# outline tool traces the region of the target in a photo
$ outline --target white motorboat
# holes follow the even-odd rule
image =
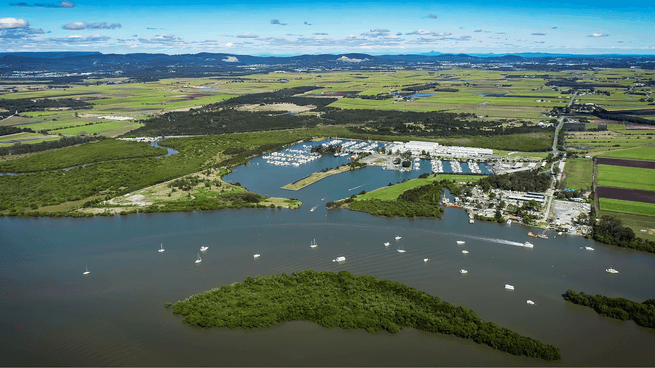
[[[346,258],[342,256],[337,257],[334,261],[333,259],[333,262],[341,262],[346,260]]]
[[[198,258],[195,262],[196,264],[201,262],[202,260],[199,254],[198,253]]]
[[[86,271],[82,274],[85,275],[86,275],[90,273],[90,270],[89,272],[88,267],[86,267]]]
[[[407,251],[403,249],[402,250],[402,245],[398,250],[397,248],[397,252],[401,253],[405,253]]]
[[[467,270],[463,269],[462,268],[459,272],[462,274],[466,274],[469,272]]]
[[[424,262],[428,262],[429,260],[430,259],[426,258],[425,257]]]
[[[524,247],[528,248],[532,248],[535,246],[531,243],[526,241],[524,244]]]
[[[533,305],[537,305],[531,300],[527,300],[527,304]]]
[[[391,244],[389,242],[385,242],[384,245],[384,246],[388,246]]]
[[[161,248],[157,251],[161,253],[165,251],[165,249],[163,249],[163,243],[161,243],[160,247]]]
[[[207,250],[208,248],[208,246],[202,246],[200,249],[200,251],[204,251],[203,252]]]
[[[593,251],[594,249],[594,248],[589,246],[585,246],[585,249],[588,250]]]
[[[560,235],[564,234],[560,231],[559,233],[558,231],[558,235],[562,236]]]
[[[505,289],[510,290],[514,291],[512,290],[514,290],[514,286],[513,286],[509,284],[505,284]]]
[[[260,256],[260,254],[254,254],[254,258],[259,258]]]
[[[457,244],[460,245],[465,244],[465,241],[457,241]]]
[[[507,225],[511,225],[512,222],[511,219],[508,219],[506,222]]]
[[[316,248],[317,246],[316,240],[315,239],[310,243],[310,247],[312,248]]]
[[[618,274],[619,273],[616,269],[612,268],[608,268],[607,270],[606,268],[606,272],[614,274]]]
[[[469,252],[466,250],[462,250],[463,255],[464,254],[468,254]]]
[[[470,224],[473,224],[474,223],[474,219],[472,218],[470,218],[469,221]]]
[[[311,208],[310,211],[310,212],[314,212],[318,206],[315,206]]]
[[[403,237],[400,236],[397,236],[396,235],[395,240],[399,240]]]

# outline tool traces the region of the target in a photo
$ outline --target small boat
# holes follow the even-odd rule
[[[560,235],[564,234],[560,231],[559,233],[558,231],[558,235],[562,236]]]
[[[532,248],[535,246],[531,243],[526,241],[524,244],[524,247],[528,248]]]
[[[593,251],[594,249],[594,248],[589,246],[585,246],[585,249],[588,250]]]
[[[425,257],[424,262],[428,262],[429,260],[430,259],[426,258]]]
[[[467,270],[463,269],[462,268],[459,272],[461,273],[459,274],[467,274],[468,272]]]
[[[157,251],[161,253],[165,251],[165,249],[163,249],[163,242],[160,246],[160,249]]]
[[[341,262],[346,260],[346,258],[342,256],[341,256],[339,257],[338,257],[334,260],[332,261],[335,262]]]
[[[399,240],[403,237],[400,236],[397,236],[396,235],[395,240]]]
[[[548,239],[548,236],[544,234],[538,234],[537,237],[543,239]]]
[[[505,289],[510,290],[514,291],[512,290],[514,290],[514,286],[513,286],[509,284],[505,284]]]
[[[465,244],[465,241],[457,241],[457,244],[460,245]]]
[[[531,232],[528,232],[527,236],[528,235],[530,237],[536,238],[539,236]]]
[[[606,272],[614,274],[618,274],[619,272],[615,269],[611,268],[607,268],[609,269],[606,269]]]
[[[469,252],[466,250],[462,250],[463,255],[464,254],[468,254]]]
[[[316,244],[315,238],[310,244],[310,248],[316,248],[317,246],[317,242]]]
[[[470,224],[473,224],[474,223],[474,219],[472,218],[470,218],[469,221]]]
[[[86,267],[86,271],[82,274],[85,275],[86,275],[90,273],[90,270],[89,272],[88,267]]]
[[[259,258],[260,256],[260,254],[254,254],[254,258]]]
[[[403,249],[402,250],[402,245],[398,250],[397,248],[397,252],[401,253],[405,253],[407,251]]]
[[[389,242],[385,242],[384,245],[384,246],[388,246],[391,244]]]
[[[537,305],[531,300],[527,300],[527,304],[533,305]]]
[[[203,252],[207,250],[209,248],[206,246],[202,246],[200,249],[200,251],[204,251]]]
[[[311,208],[310,211],[310,212],[314,212],[316,210],[317,206],[315,206]]]
[[[199,254],[198,253],[198,258],[195,262],[196,264],[201,262],[202,260]]]
[[[506,222],[507,225],[511,225],[512,222],[511,219],[508,219]]]

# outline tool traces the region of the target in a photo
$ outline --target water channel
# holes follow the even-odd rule
[[[655,266],[655,256],[598,243],[578,237],[548,233],[550,239],[532,239],[525,236],[530,229],[524,226],[477,222],[471,226],[463,210],[447,208],[443,219],[382,218],[345,210],[326,210],[323,203],[420,175],[431,170],[428,162],[418,171],[401,172],[372,167],[332,176],[294,193],[279,188],[312,172],[346,162],[346,158],[327,156],[298,167],[271,166],[260,158],[251,159],[251,165],[238,167],[225,179],[264,195],[300,198],[305,204],[298,209],[250,209],[164,214],[146,214],[78,219],[0,217],[0,355],[4,366],[116,366],[120,365],[161,366],[360,366],[477,366],[651,366],[655,364],[655,333],[630,321],[624,322],[599,316],[592,310],[565,302],[561,295],[568,289],[640,301],[655,297],[655,281],[650,275]],[[395,334],[326,328],[307,322],[289,322],[262,329],[203,329],[187,326],[163,304],[184,299],[191,295],[253,276],[304,270],[352,272],[397,281],[475,311],[482,319],[559,347],[564,360],[553,363],[499,352],[463,339],[408,329]],[[199,265],[194,263],[201,245],[210,246]],[[528,240],[536,245],[531,249],[516,246]],[[621,271],[617,276],[604,272],[609,266]],[[331,260],[342,255],[348,259],[340,265]],[[514,292],[503,289],[506,282],[515,286]],[[394,251],[401,244],[407,253]],[[465,276],[457,272],[463,268],[470,272]],[[579,248],[593,245],[594,252]],[[313,238],[319,247],[309,248]],[[161,242],[166,252],[157,253]],[[91,274],[82,275],[87,266]]]

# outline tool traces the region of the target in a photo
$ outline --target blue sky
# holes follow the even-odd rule
[[[105,53],[158,53],[177,54],[207,52],[260,55],[288,55],[330,53],[359,53],[382,54],[419,53],[433,51],[447,53],[511,53],[534,52],[583,54],[655,54],[655,7],[652,2],[639,0],[615,2],[585,0],[573,1],[448,1],[360,1],[320,2],[267,0],[263,1],[168,1],[65,1],[40,3],[16,1],[0,4],[0,52],[35,51],[99,51]]]

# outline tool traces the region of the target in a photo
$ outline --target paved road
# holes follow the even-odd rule
[[[557,155],[559,151],[557,149],[557,140],[559,133],[560,130],[563,124],[563,118],[560,118],[559,124],[557,126],[555,132],[552,149],[553,153],[553,157]]]

